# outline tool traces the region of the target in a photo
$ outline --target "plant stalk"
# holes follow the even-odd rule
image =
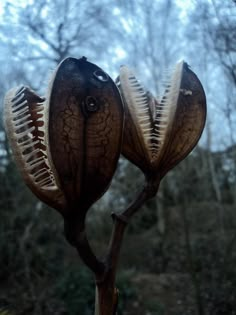
[[[118,302],[118,290],[115,285],[117,267],[119,255],[121,247],[126,226],[131,218],[141,207],[148,199],[150,199],[156,195],[159,185],[160,180],[157,177],[154,181],[153,178],[147,177],[146,179],[146,183],[143,189],[127,209],[121,213],[113,213],[112,216],[114,222],[113,229],[106,257],[105,257],[104,261],[100,261],[93,252],[86,235],[85,216],[77,217],[75,212],[71,211],[71,216],[63,219],[65,219],[65,235],[69,243],[76,248],[82,260],[95,275],[96,290],[95,299],[95,315],[115,315],[116,313]]]
[[[159,186],[159,180],[154,182],[147,181],[143,189],[139,194],[136,199],[131,204],[123,213],[117,214],[113,213],[112,217],[114,221],[113,230],[110,242],[106,259],[106,269],[102,279],[101,280],[100,275],[96,275],[96,283],[95,306],[95,315],[115,315],[116,313],[118,302],[118,290],[115,285],[117,267],[119,255],[126,226],[131,218],[141,207],[147,200],[155,196]]]

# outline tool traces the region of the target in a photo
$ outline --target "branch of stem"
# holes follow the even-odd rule
[[[115,282],[118,260],[126,226],[131,218],[141,207],[146,201],[156,195],[159,185],[160,180],[157,178],[147,177],[145,186],[134,201],[128,206],[128,208],[121,213],[112,213],[112,217],[114,222],[113,229],[107,253],[104,262],[100,261],[93,252],[87,239],[85,225],[85,218],[65,220],[65,231],[66,237],[70,244],[75,247],[84,263],[91,269],[95,276],[96,282],[96,290],[95,313],[97,315],[115,315],[118,301],[118,291],[115,286]]]

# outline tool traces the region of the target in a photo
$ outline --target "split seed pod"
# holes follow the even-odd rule
[[[123,105],[118,89],[110,77],[102,69],[87,61],[84,57],[80,59],[68,58],[61,62],[54,73],[50,83],[46,100],[36,95],[33,91],[26,87],[10,90],[7,94],[5,100],[5,110],[4,117],[6,130],[16,162],[28,186],[40,199],[56,209],[66,216],[71,212],[79,212],[79,216],[84,217],[87,210],[107,189],[115,170],[120,153],[123,127]]]
[[[202,133],[205,124],[206,114],[206,100],[203,88],[198,78],[189,68],[185,62],[180,62],[175,67],[166,85],[166,89],[161,101],[156,100],[149,92],[147,92],[131,71],[125,66],[121,66],[118,82],[125,106],[125,116],[126,114],[124,133],[124,138],[122,151],[123,155],[142,170],[147,177],[154,177],[158,175],[160,179],[172,168],[187,156],[197,143]]]

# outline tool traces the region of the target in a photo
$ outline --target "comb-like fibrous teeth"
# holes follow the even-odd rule
[[[136,127],[137,132],[146,149],[148,149],[149,144],[150,136],[152,129],[151,121],[150,116],[150,111],[148,103],[148,97],[146,92],[144,88],[141,84],[136,78],[130,69],[126,66],[122,66],[120,70],[120,84],[123,96],[128,107],[128,110]],[[149,154],[148,150],[146,154]]]
[[[57,203],[63,204],[62,200],[57,200],[62,194],[55,176],[52,171],[51,165],[51,161],[49,160],[45,142],[45,119],[44,115],[45,107],[44,100],[35,94],[33,91],[26,87],[21,86],[20,88],[10,90],[7,94],[5,98],[4,115],[5,127],[16,162],[17,163],[28,186],[33,190],[35,194],[50,205],[50,198],[52,201],[52,205],[60,207]]]
[[[159,153],[167,143],[169,140],[169,134],[171,130],[173,123],[175,114],[177,107],[180,90],[181,83],[183,70],[184,61],[180,61],[170,73],[170,71],[166,72],[166,76],[164,86],[165,92],[160,103],[157,103],[156,112],[156,116],[154,124],[154,131],[151,138],[150,144],[150,148],[152,155],[154,159],[158,158]],[[154,142],[157,145],[153,146]],[[159,150],[156,150],[157,146]]]
[[[173,121],[177,106],[178,99],[182,75],[183,62],[179,62],[172,72],[168,72],[165,81],[165,94],[160,103],[147,91],[143,87],[139,81],[135,77],[131,70],[127,67],[123,66],[121,68],[119,81],[123,95],[129,111],[137,130],[138,134],[142,139],[151,163],[154,163],[159,158],[160,152],[168,140],[168,135],[170,131]]]

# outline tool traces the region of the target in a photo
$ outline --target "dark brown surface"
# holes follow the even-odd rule
[[[52,157],[61,185],[69,204],[70,211],[81,212],[81,216],[106,190],[114,173],[120,152],[123,123],[123,105],[117,88],[111,78],[95,65],[89,62],[84,58],[79,59],[69,58],[63,61],[59,66],[53,84],[50,99],[49,128],[49,139]]]

